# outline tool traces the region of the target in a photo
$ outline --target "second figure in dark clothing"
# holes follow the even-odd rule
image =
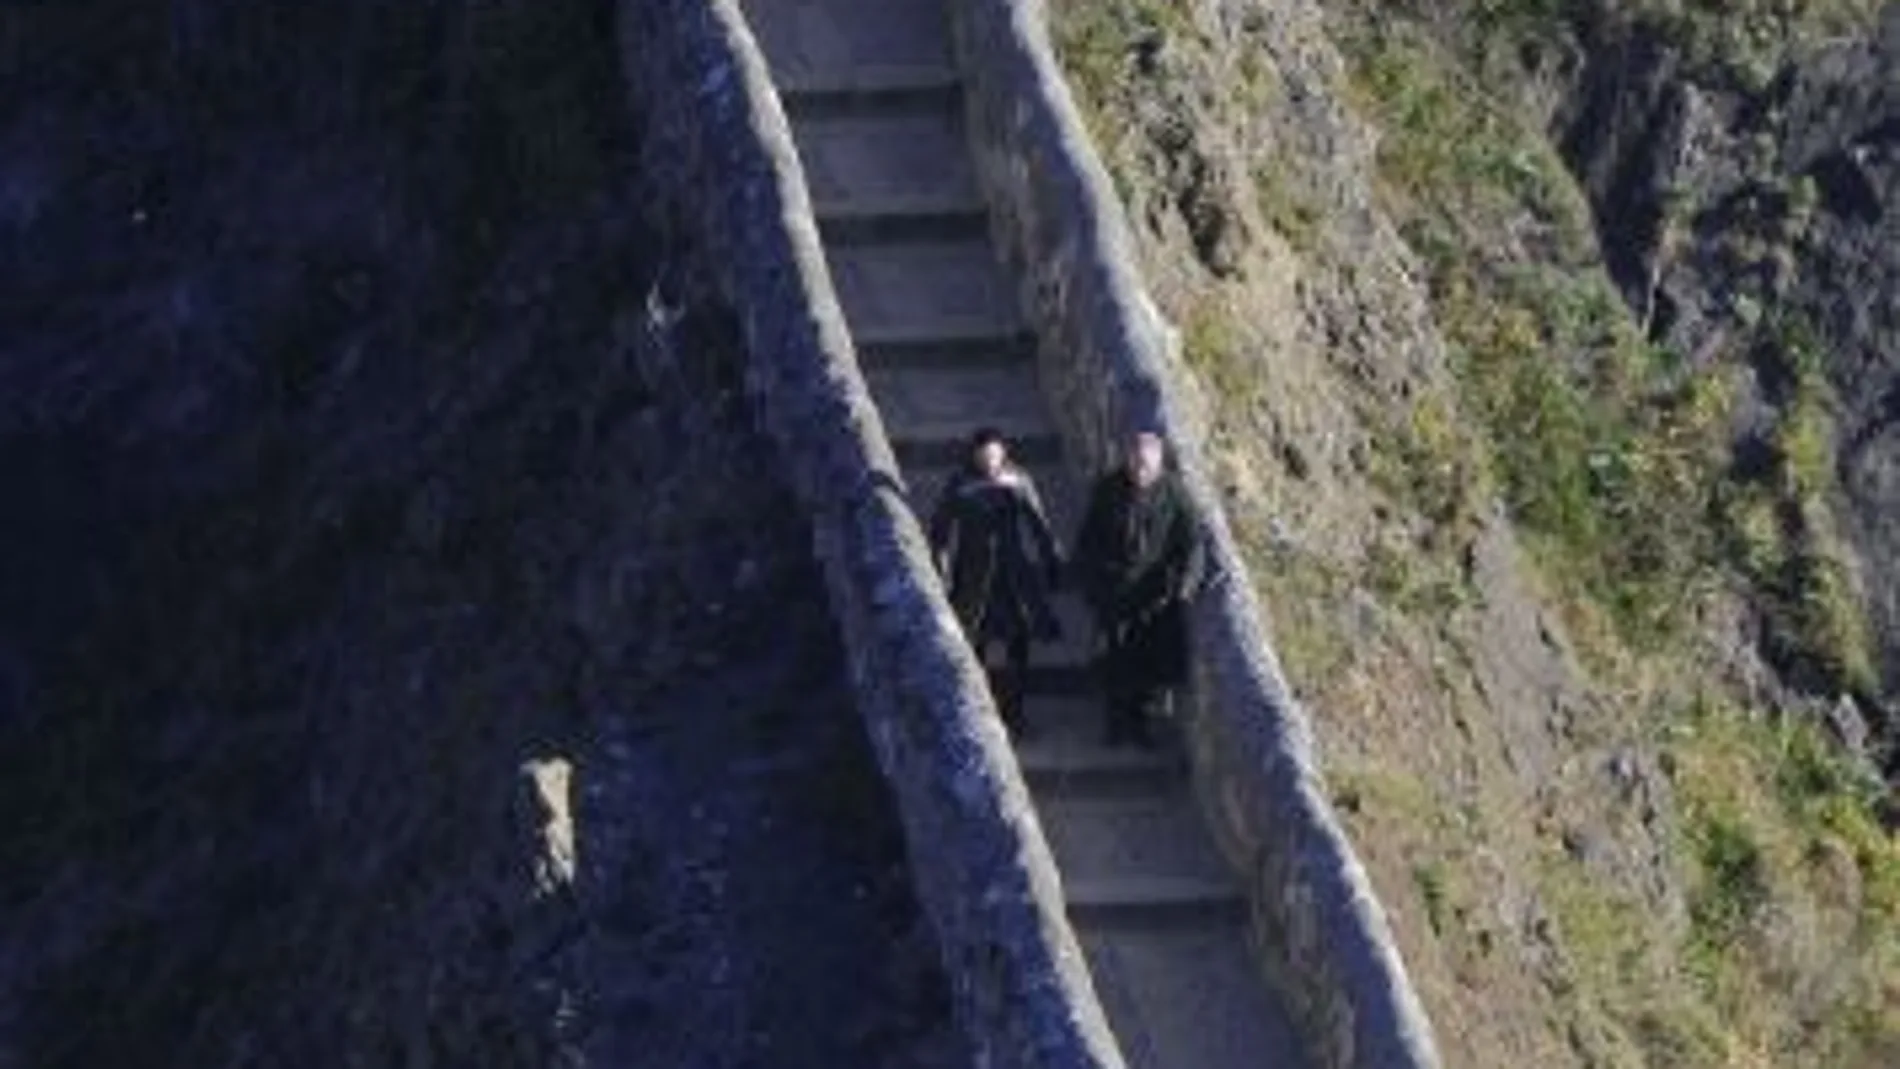
[[[967,465],[952,475],[938,496],[928,527],[935,563],[948,582],[950,601],[969,641],[984,661],[991,646],[1001,644],[1007,654],[1007,670],[992,675],[992,688],[1007,726],[1019,737],[1027,731],[1023,708],[1030,640],[1054,640],[1060,633],[1049,599],[1062,571],[1061,556],[1032,479],[1009,459],[1006,442],[998,431],[986,428],[973,435]]]
[[[1109,745],[1152,745],[1151,719],[1166,712],[1174,689],[1186,683],[1190,669],[1186,609],[1204,567],[1202,523],[1177,476],[1167,469],[1164,443],[1158,434],[1143,431],[1130,438],[1125,465],[1099,478],[1093,488],[1081,528],[1074,545],[1075,568],[1105,644],[1099,665],[1107,699],[1106,739]]]

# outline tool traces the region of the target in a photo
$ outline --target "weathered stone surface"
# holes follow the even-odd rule
[[[1554,115],[1566,156],[1591,198],[1607,258],[1628,303],[1646,318],[1652,336],[1701,362],[1743,346],[1763,308],[1813,324],[1823,344],[1822,362],[1843,408],[1835,427],[1839,483],[1832,502],[1858,555],[1865,603],[1878,644],[1883,693],[1865,711],[1866,728],[1883,741],[1900,738],[1900,600],[1900,423],[1893,400],[1900,390],[1900,256],[1900,92],[1900,5],[1887,5],[1879,28],[1863,37],[1797,50],[1768,85],[1756,93],[1702,80],[1648,27],[1604,17],[1581,30],[1582,62],[1571,104]],[[1753,414],[1740,433],[1756,434],[1780,405],[1785,370],[1760,367]],[[1664,215],[1681,212],[1691,239],[1671,241]],[[1804,665],[1784,662],[1776,666],[1798,690],[1804,683]],[[1795,205],[1793,190],[1811,188],[1815,204]],[[1900,746],[1889,745],[1889,761],[1900,771]]]
[[[1212,527],[1215,581],[1197,602],[1197,696],[1187,724],[1203,804],[1233,861],[1247,871],[1264,962],[1300,1018],[1309,1045],[1321,1064],[1364,1067],[1436,1066],[1433,1038],[1368,883],[1318,785],[1305,715],[1293,701],[1258,622],[1260,615],[1217,501],[1202,475],[1198,427],[1168,379],[1173,333],[1142,292],[1121,211],[1075,111],[1049,49],[1042,4],[973,0],[952,6],[954,31],[966,78],[968,123],[999,240],[1042,339],[1041,378],[1071,453],[1084,461],[1108,462],[1118,438],[1136,423],[1159,423],[1182,450],[1184,472]]]
[[[785,449],[849,653],[858,704],[900,804],[915,877],[937,932],[959,1015],[982,1064],[1004,1066],[1112,1066],[1122,1064],[1092,994],[1062,908],[1056,877],[976,664],[954,623],[907,502],[894,457],[862,377],[824,263],[789,129],[758,53],[733,0],[629,0],[622,4],[622,48],[655,130],[653,164],[665,177],[679,238],[705,247],[720,268],[719,286],[739,315],[752,361],[746,372],[761,424]]]
[[[1087,949],[1089,974],[1122,1054],[1141,1069],[1308,1065],[1294,1026],[1252,962],[1240,877],[1220,856],[1188,786],[1185,754],[1136,776],[1103,741],[1090,668],[1094,628],[1074,594],[1057,595],[1066,636],[1037,650],[1027,684],[1033,739],[1015,739],[1062,882],[1068,916]],[[860,53],[830,73],[834,88],[802,94],[793,115],[876,114],[880,124],[857,126],[851,139],[800,122],[796,144],[805,166],[856,160],[850,182],[834,185],[819,211],[831,272],[882,420],[895,436],[913,493],[940,482],[931,454],[960,457],[964,435],[978,424],[998,425],[1013,438],[1016,455],[1043,479],[1043,501],[1064,534],[1073,533],[1083,494],[1056,444],[1029,346],[943,345],[949,338],[973,339],[970,297],[981,295],[997,338],[1015,334],[1017,295],[996,263],[980,206],[954,235],[915,224],[847,228],[823,223],[894,202],[879,170],[860,164],[891,157],[911,171],[960,176],[978,204],[960,107],[937,98],[860,94],[877,80],[880,56]],[[816,33],[826,21],[857,22],[864,0],[806,0],[796,8],[755,0],[745,10],[762,38],[783,40],[785,22]],[[1075,743],[1084,724],[1094,730],[1060,762],[1080,777],[1050,776],[1040,746],[1051,730]],[[938,0],[909,0],[900,15],[916,27],[948,28],[946,6]],[[879,135],[923,127],[955,131],[955,138],[893,140]],[[779,54],[772,73],[781,93],[799,71],[794,56]],[[895,350],[885,342],[899,332],[922,343]]]

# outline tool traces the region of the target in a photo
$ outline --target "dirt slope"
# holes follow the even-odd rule
[[[1183,333],[1183,360],[1212,422],[1218,474],[1291,675],[1317,718],[1328,780],[1374,873],[1452,1065],[1878,1066],[1900,1053],[1900,849],[1879,823],[1883,685],[1830,471],[1832,386],[1793,322],[1765,315],[1759,343],[1704,353],[1656,331],[1618,286],[1604,208],[1568,164],[1562,137],[1577,70],[1558,46],[1576,29],[1498,5],[1431,5],[1370,16],[1353,5],[1073,0],[1052,5],[1061,53],[1137,229],[1147,280]],[[1793,369],[1769,404],[1749,400],[1775,366]]]

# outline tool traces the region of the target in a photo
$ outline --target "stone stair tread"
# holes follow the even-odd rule
[[[1051,734],[1045,728],[1028,741],[1017,744],[1015,748],[1019,761],[1025,769],[1045,769],[1053,772],[1112,771],[1180,771],[1184,769],[1181,754],[1167,750],[1119,749],[1106,747],[1100,741],[1100,724],[1092,724],[1088,732]]]
[[[952,114],[923,113],[892,115],[847,115],[802,117],[793,122],[794,137],[817,213],[821,216],[966,211],[982,212],[983,206],[959,123]]]
[[[1033,705],[1026,712],[1036,733],[1015,746],[1018,763],[1034,797],[1069,793],[1095,796],[1137,794],[1165,789],[1182,781],[1188,771],[1185,755],[1175,748],[1158,750],[1110,749],[1101,743],[1101,715],[1068,718],[1074,726],[1041,714],[1043,710]]]
[[[1010,336],[1021,330],[1022,323],[1013,292],[985,239],[977,238],[952,242],[831,247],[828,251],[829,270],[854,339],[862,333],[873,339],[903,334],[941,337],[987,333],[997,336]]]
[[[1005,359],[1005,355],[1020,355],[1027,333],[1020,323],[962,322],[943,325],[921,325],[881,322],[858,325],[852,330],[853,342],[863,362],[875,362],[877,350],[910,348],[955,349],[974,355],[972,359],[949,359],[928,361],[935,364],[996,362],[1017,362]]]
[[[744,0],[742,7],[780,91],[819,88],[862,88],[868,85],[913,84],[927,78],[956,77],[944,13],[939,5],[885,0]]]
[[[775,87],[784,112],[793,121],[831,117],[866,117],[926,114],[956,114],[962,106],[962,88],[952,72],[944,72],[939,76],[901,74],[885,78],[862,78],[851,84],[815,80],[801,85],[781,84]]]
[[[1231,907],[1244,907],[1245,897],[1238,885],[1230,880],[1179,876],[1114,876],[1078,879],[1064,872],[1065,901],[1071,911],[1105,912],[1109,911],[1138,912],[1145,909],[1206,909],[1208,924],[1217,924]]]
[[[909,106],[901,104],[894,108],[870,108],[854,112],[874,114],[892,110],[922,110],[916,102],[935,103],[952,97],[961,85],[959,73],[952,66],[936,64],[910,64],[906,65],[856,66],[846,70],[796,70],[775,85],[781,96],[808,98],[837,96],[848,98],[903,97]],[[807,114],[819,109],[797,109]]]
[[[1307,1064],[1295,1028],[1282,1007],[1268,995],[1251,952],[1243,921],[1233,917],[1222,923],[1158,928],[1098,927],[1077,932],[1095,984],[1130,1069],[1285,1067]]]
[[[1031,694],[1025,711],[1034,733],[1016,745],[1019,759],[1045,768],[1051,762],[1072,762],[1081,767],[1100,761],[1103,767],[1118,767],[1124,762],[1131,768],[1167,768],[1179,774],[1175,787],[1187,784],[1187,755],[1177,724],[1167,720],[1155,725],[1156,746],[1152,749],[1110,749],[1103,743],[1104,709],[1100,696],[1093,694]]]
[[[1032,366],[976,366],[962,368],[865,367],[865,377],[886,421],[916,436],[953,439],[966,438],[980,426],[995,426],[1011,437],[1054,434]]]
[[[1153,793],[1120,795],[1048,794],[1037,797],[1038,816],[1060,869],[1066,877],[1095,887],[1111,881],[1128,881],[1131,894],[1146,885],[1138,881],[1159,881],[1151,889],[1164,899],[1180,894],[1211,895],[1225,901],[1239,896],[1232,872],[1211,839],[1184,779]]]
[[[967,239],[985,233],[987,220],[980,210],[949,209],[936,211],[930,209],[862,212],[842,211],[826,212],[821,208],[815,212],[822,238],[829,249],[871,244],[906,244]]]
[[[813,195],[814,214],[822,225],[828,221],[917,217],[970,217],[983,220],[985,209],[982,202],[953,192],[867,193],[814,190]]]
[[[981,333],[949,336],[897,333],[886,333],[880,336],[861,333],[853,339],[859,360],[865,365],[931,367],[951,367],[978,364],[1000,364],[1033,363],[1036,350],[1035,337],[1028,332],[999,333],[987,330]]]

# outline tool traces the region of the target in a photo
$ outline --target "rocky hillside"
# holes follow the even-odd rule
[[[1183,364],[1199,388],[1221,482],[1290,673],[1317,720],[1327,777],[1388,905],[1452,1066],[1878,1066],[1900,1064],[1900,849],[1893,832],[1900,652],[1895,536],[1900,232],[1885,211],[1900,204],[1900,8],[1879,19],[1870,4],[1468,3],[1388,5],[1345,0],[1051,0],[1057,45],[1135,226],[1150,287],[1183,331]]]
[[[855,716],[805,530],[740,397],[737,340],[687,248],[661,246],[647,226],[633,130],[611,47],[610,4],[344,2],[299,8],[234,0],[85,0],[0,8],[0,1067],[729,1065],[958,1064],[944,989],[902,865],[900,837]]]

